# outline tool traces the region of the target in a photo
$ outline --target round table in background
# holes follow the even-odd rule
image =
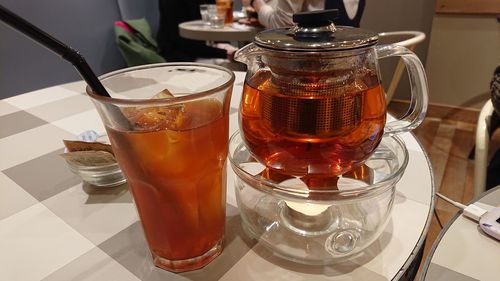
[[[421,280],[432,281],[442,281],[453,280],[462,281],[485,280],[500,280],[500,241],[497,240],[487,235],[479,228],[478,223],[461,215],[461,210],[452,218],[440,233],[435,241],[424,266],[421,276]],[[500,186],[499,186],[482,194],[472,202],[481,208],[488,210],[500,206]]]
[[[195,21],[190,21],[179,24],[179,30],[180,36],[184,38],[196,40],[211,41],[228,41],[249,42],[253,41],[255,35],[264,29],[255,27],[237,23],[236,22],[230,25],[227,25],[222,28],[213,28],[206,24],[200,20],[193,20]]]

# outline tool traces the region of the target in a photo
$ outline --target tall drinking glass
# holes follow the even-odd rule
[[[233,22],[233,4],[234,6],[233,0],[216,0],[216,2],[217,8],[219,12],[224,14],[223,19],[224,17],[224,24],[227,25],[232,24]]]
[[[127,179],[155,265],[164,269],[175,272],[187,271],[203,267],[221,253],[224,234],[226,191],[226,159],[228,148],[229,109],[234,75],[231,71],[218,66],[188,63],[167,63],[135,67],[117,71],[99,77],[112,98],[99,96],[88,87],[87,91],[95,105],[107,130],[117,161]]]
[[[200,7],[200,12],[201,18],[204,24],[209,24],[209,14],[208,12],[209,4],[201,4]]]

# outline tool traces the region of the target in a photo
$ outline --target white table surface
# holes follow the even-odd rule
[[[445,281],[449,280],[460,281],[487,280],[495,281],[500,279],[500,241],[494,239],[487,235],[478,227],[478,223],[463,216],[462,212],[458,212],[448,223],[434,242],[428,258],[421,275],[421,280],[430,281]],[[500,186],[484,193],[474,200],[474,204],[486,210],[490,210],[496,207],[500,207]]]
[[[234,192],[233,173],[229,167],[227,202],[226,246],[224,252],[204,269],[182,274],[175,274],[156,268],[152,264],[131,197],[125,185],[109,189],[98,189],[82,184],[81,180],[70,172],[65,162],[59,155],[63,150],[62,139],[70,138],[86,129],[104,132],[104,128],[94,107],[84,92],[84,82],[75,82],[47,88],[5,99],[0,101],[0,225],[0,280],[245,280],[397,280],[402,276],[421,248],[428,230],[433,210],[434,189],[432,171],[426,154],[411,133],[401,135],[409,151],[409,162],[406,172],[398,185],[392,216],[384,232],[367,250],[364,257],[341,264],[325,266],[309,266],[292,263],[274,256],[260,245],[246,237],[241,229]],[[230,133],[238,130],[237,113],[245,73],[237,72],[231,105]]]

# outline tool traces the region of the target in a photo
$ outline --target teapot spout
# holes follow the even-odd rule
[[[234,60],[245,64],[249,67],[252,62],[252,59],[256,56],[262,54],[262,49],[254,43],[250,43],[241,48],[237,50],[234,56]]]

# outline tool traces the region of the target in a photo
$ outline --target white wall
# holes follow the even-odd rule
[[[421,0],[417,1],[403,0],[367,0],[365,9],[361,23],[361,27],[379,32],[390,31],[413,30],[421,31],[425,33],[427,37],[424,42],[420,43],[415,50],[415,52],[425,66],[426,59],[428,51],[429,42],[433,21],[435,5],[435,0]],[[398,61],[396,58],[388,58],[380,61],[382,80],[386,91],[390,82],[394,70]],[[410,95],[410,89],[408,79],[405,71],[393,98],[402,99],[409,99]]]
[[[438,14],[434,16],[426,67],[430,90],[430,103],[464,107],[480,108],[489,97],[490,93],[489,86],[495,67],[500,64],[500,25],[495,16],[448,15]]]
[[[115,43],[113,28],[113,22],[120,19],[120,13],[116,0],[86,0],[82,1],[52,0],[34,1],[0,0],[0,4],[38,27],[62,42],[80,52],[97,75],[126,66]],[[66,82],[81,80],[80,76],[71,64],[14,29],[0,21],[0,34],[2,35],[0,43],[0,98],[4,98],[33,90]]]

